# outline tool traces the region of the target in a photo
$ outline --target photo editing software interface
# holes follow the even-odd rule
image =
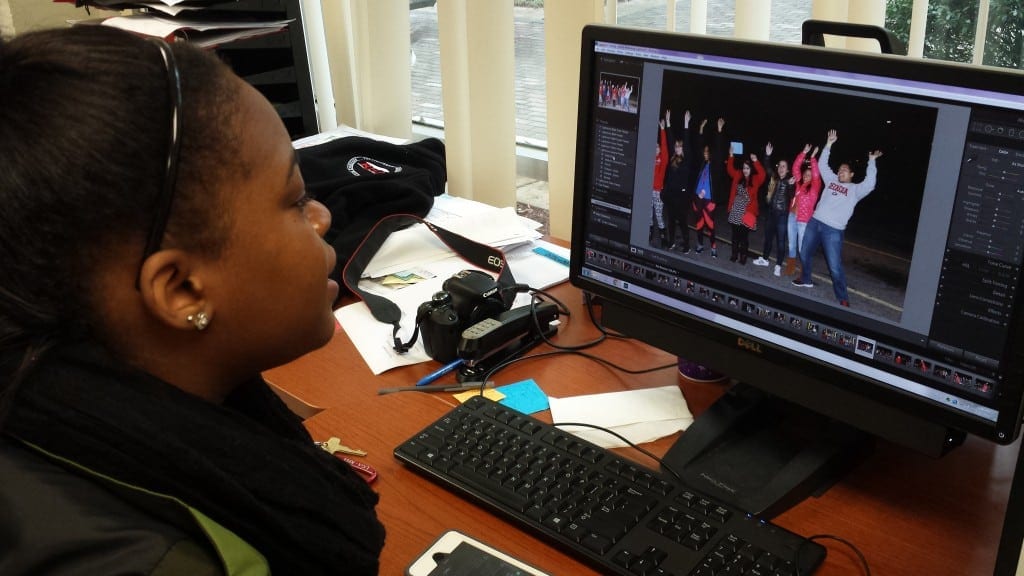
[[[585,248],[580,273],[583,283],[602,286],[624,299],[736,334],[740,341],[760,342],[856,378],[863,387],[875,387],[934,412],[963,429],[1008,443],[1020,411],[1019,352],[1012,349],[1024,242],[1024,99],[1018,91],[998,92],[880,75],[867,66],[824,68],[825,59],[761,59],[753,49],[735,52],[696,51],[688,44],[595,41],[591,44],[588,108],[581,116],[586,161],[579,164],[577,199],[586,205],[582,234],[573,236]],[[845,230],[840,230],[838,255],[849,295],[842,301],[822,250],[811,256],[811,286],[795,286],[801,266],[780,274],[792,250],[787,241],[761,244],[771,213],[763,194],[758,219],[746,223],[751,260],[769,250],[768,266],[729,260],[738,229],[730,215],[730,177],[723,169],[726,162],[762,162],[769,177],[784,159],[799,179],[814,157],[822,174],[849,168],[857,185],[874,169],[875,185],[850,212]],[[663,129],[670,159],[676,142],[684,142],[689,170],[685,197],[672,190],[653,193]],[[710,165],[712,216],[707,222],[694,198],[705,163]],[[848,186],[836,186],[825,179],[817,205],[829,194],[847,194]],[[794,232],[787,213],[776,229],[779,236]],[[664,238],[676,212],[681,225]]]

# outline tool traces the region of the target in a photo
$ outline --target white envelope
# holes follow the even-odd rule
[[[678,386],[664,387],[562,398],[548,397],[553,423],[576,422],[600,426],[617,432],[636,444],[649,442],[685,429],[692,423],[693,417]],[[628,445],[614,436],[591,428],[567,426],[559,427],[604,448],[622,447]]]

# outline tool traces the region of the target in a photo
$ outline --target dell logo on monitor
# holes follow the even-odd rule
[[[737,345],[741,348],[760,354],[763,353],[763,350],[760,343],[750,340],[748,340],[742,337],[737,337]]]

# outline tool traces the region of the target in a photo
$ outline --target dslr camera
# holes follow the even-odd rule
[[[462,331],[482,320],[495,317],[509,308],[504,303],[498,283],[488,274],[477,270],[462,270],[443,282],[442,291],[435,293],[429,301],[423,303],[418,307],[416,321],[422,335],[425,352],[434,360],[444,363],[451,362],[457,358],[457,350]]]

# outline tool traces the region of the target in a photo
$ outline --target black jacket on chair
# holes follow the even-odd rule
[[[298,150],[299,164],[308,192],[329,209],[333,222],[324,239],[336,249],[338,264],[330,276],[338,280],[347,261],[374,224],[384,216],[400,213],[412,214],[423,217],[430,211],[435,197],[445,192],[446,179],[445,147],[442,141],[431,138],[407,144],[393,144],[363,137],[346,137]]]

